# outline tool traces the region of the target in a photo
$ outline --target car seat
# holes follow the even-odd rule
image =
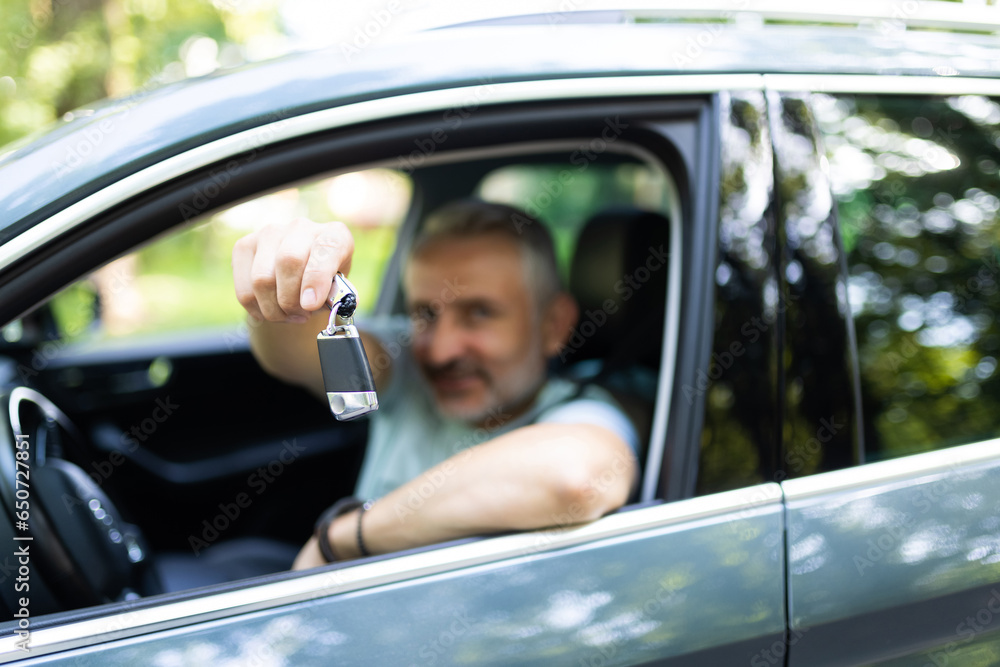
[[[580,305],[580,319],[567,346],[560,355],[558,373],[577,381],[597,384],[610,392],[633,422],[639,436],[641,465],[644,461],[650,433],[662,352],[668,266],[665,257],[669,252],[669,220],[660,214],[629,207],[604,209],[588,220],[578,238],[569,276],[569,289]]]

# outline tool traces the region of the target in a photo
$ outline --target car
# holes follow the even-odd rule
[[[345,664],[981,665],[1000,662],[1000,253],[1000,51],[992,9],[924,2],[865,8],[863,16],[737,1],[695,6],[573,2],[555,12],[467,9],[453,24],[337,49],[303,53],[169,85],[76,111],[42,136],[0,150],[0,380],[0,543],[0,660],[42,665]],[[569,512],[541,531],[476,537],[297,572],[237,568],[246,556],[305,541],[323,508],[352,491],[364,451],[366,421],[337,422],[316,399],[265,374],[250,355],[248,329],[228,282],[231,242],[257,225],[301,215],[344,218],[355,232],[359,319],[401,313],[400,261],[428,211],[464,196],[517,205],[550,226],[569,287],[581,304],[581,319],[553,370],[612,390],[642,433],[641,486],[625,508],[586,524]]]

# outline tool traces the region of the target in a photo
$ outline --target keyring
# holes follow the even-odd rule
[[[334,278],[330,296],[327,301],[327,305],[331,310],[327,328],[323,332],[328,335],[334,335],[335,321],[338,315],[348,324],[353,324],[353,315],[357,306],[357,296],[356,289],[342,273],[338,272]]]

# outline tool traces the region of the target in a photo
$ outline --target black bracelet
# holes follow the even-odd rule
[[[371,555],[366,546],[363,539],[362,528],[362,518],[365,512],[373,506],[375,500],[368,500],[361,504],[360,507],[357,525],[357,543],[359,550],[363,557],[366,557]]]
[[[338,517],[364,505],[363,501],[353,497],[346,497],[337,501],[320,516],[315,525],[314,534],[317,540],[321,554],[327,563],[339,560],[329,539],[329,529],[334,520]]]

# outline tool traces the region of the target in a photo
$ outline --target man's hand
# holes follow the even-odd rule
[[[317,223],[302,218],[287,224],[271,224],[237,241],[234,247],[232,261],[235,291],[239,301],[252,317],[261,321],[306,323],[312,313],[323,306],[329,294],[334,276],[339,271],[347,274],[350,268],[354,247],[353,237],[347,227],[341,222]]]
[[[306,543],[294,561],[292,568],[294,570],[302,570],[320,566],[326,564],[326,562],[321,553],[316,538],[312,536]]]
[[[271,224],[237,241],[234,246],[232,260],[235,292],[239,301],[249,313],[250,349],[263,369],[279,379],[304,388],[325,402],[325,393],[316,345],[316,335],[327,325],[328,317],[323,307],[331,290],[333,278],[339,270],[346,274],[350,268],[354,247],[354,240],[348,228],[341,222],[319,223],[300,219],[286,224]],[[369,336],[361,335],[369,357],[382,350]],[[377,384],[388,376],[389,368],[374,374]]]
[[[328,540],[339,560],[351,560],[361,556],[356,540],[359,511],[355,510],[337,517],[331,524],[328,530]],[[318,544],[317,539],[314,535],[306,543],[300,551],[293,564],[292,569],[297,570],[307,569],[327,564]]]

